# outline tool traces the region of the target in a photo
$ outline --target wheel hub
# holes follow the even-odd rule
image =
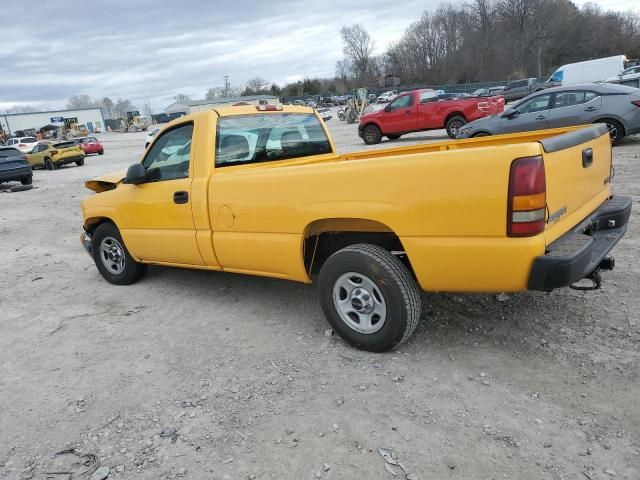
[[[371,334],[380,330],[385,325],[387,314],[387,305],[381,290],[375,282],[363,274],[356,272],[346,272],[336,279],[333,289],[333,296],[335,308],[341,320],[352,329],[360,333]]]
[[[358,312],[367,314],[373,312],[374,304],[371,293],[367,290],[363,288],[355,288],[351,294],[351,304],[354,309]]]

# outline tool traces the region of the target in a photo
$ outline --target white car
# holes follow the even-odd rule
[[[7,140],[5,143],[6,146],[11,146],[18,149],[23,153],[30,153],[33,148],[38,144],[38,140],[34,137],[15,137]]]
[[[387,91],[378,96],[376,101],[379,103],[386,103],[391,101],[391,100],[397,96],[397,91]]]
[[[604,82],[622,82],[632,80],[640,79],[640,65],[630,67],[624,70],[618,75],[607,78]]]
[[[329,121],[332,117],[332,112],[329,108],[323,107],[322,108],[318,108],[316,109],[318,113],[324,121]]]
[[[160,130],[160,127],[156,126],[152,126],[154,127],[149,127],[145,142],[145,149],[148,148],[151,143]]]

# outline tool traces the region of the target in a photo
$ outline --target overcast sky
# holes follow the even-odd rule
[[[343,24],[362,23],[375,36],[377,53],[381,53],[389,42],[397,40],[411,22],[417,20],[424,9],[434,9],[442,2],[438,0],[368,0],[364,5],[361,1],[313,0],[239,0],[222,2],[218,0],[112,0],[106,1],[44,0],[25,7],[24,1],[2,0],[3,25],[0,40],[0,112],[17,105],[30,105],[40,108],[63,107],[70,96],[83,93],[96,97],[129,98],[141,109],[143,98],[149,98],[155,113],[161,112],[178,92],[187,94],[196,99],[203,98],[208,87],[223,86],[223,75],[229,75],[232,85],[241,85],[252,77],[260,76],[271,82],[282,84],[308,77],[333,75],[335,63],[343,54],[339,30]],[[639,0],[602,0],[597,3],[606,9],[622,9],[635,7]]]

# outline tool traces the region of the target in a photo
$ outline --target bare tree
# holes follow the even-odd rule
[[[153,109],[150,100],[146,97],[143,102],[143,110],[144,116],[145,116],[150,120],[151,120],[153,113]]]
[[[347,58],[344,58],[337,61],[335,65],[335,76],[344,82],[347,80],[351,67]]]
[[[243,96],[249,95],[253,95],[267,92],[270,83],[261,77],[257,76],[257,77],[251,79],[246,83],[245,88],[242,94]]]
[[[85,94],[81,94],[79,95],[75,95],[69,98],[66,108],[71,109],[77,109],[90,108],[98,106],[99,102],[93,99],[89,95]]]
[[[173,98],[174,102],[178,103],[179,104],[185,104],[190,101],[191,101],[191,97],[187,95],[182,93],[177,93]]]
[[[128,112],[137,110],[135,106],[134,106],[129,99],[125,99],[119,98],[116,103],[114,107],[114,113],[117,117],[115,118],[126,118],[127,111]]]
[[[6,113],[10,114],[15,113],[29,113],[36,112],[39,110],[38,109],[32,106],[28,105],[18,105],[20,106],[15,106],[7,110]]]
[[[350,26],[343,26],[341,32],[343,43],[343,51],[346,58],[348,58],[354,73],[359,80],[361,86],[366,86],[367,82],[367,74],[369,71],[371,59],[373,52],[375,43],[364,27],[360,24],[355,24]]]
[[[105,97],[100,100],[100,108],[102,109],[104,117],[108,119],[109,119],[113,118],[114,114],[114,103],[109,97]]]

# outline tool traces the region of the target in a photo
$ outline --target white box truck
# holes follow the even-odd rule
[[[622,55],[615,56],[591,60],[564,65],[558,68],[550,77],[538,90],[557,86],[588,83],[603,81],[610,77],[618,75],[629,66],[626,56]]]

